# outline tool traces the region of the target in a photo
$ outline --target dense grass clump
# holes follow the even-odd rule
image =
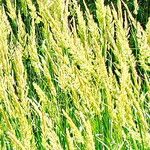
[[[5,150],[79,150],[129,150],[148,150],[150,147],[150,135],[149,131],[150,125],[150,26],[150,19],[141,25],[138,14],[139,6],[136,0],[132,3],[134,7],[131,9],[127,1],[118,0],[115,4],[101,0],[91,1],[63,0],[0,0],[0,7],[0,149]]]

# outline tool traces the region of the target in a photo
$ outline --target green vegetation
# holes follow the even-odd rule
[[[150,18],[148,22],[149,11],[147,7],[143,7],[134,0],[129,5],[129,1],[124,2],[120,0],[114,2],[114,5],[108,1],[104,4],[104,0],[89,1],[65,0],[0,0],[0,104],[0,149],[5,150],[109,150],[148,150],[150,147],[150,135],[149,131],[150,125]],[[146,11],[143,19],[140,15],[142,8]]]

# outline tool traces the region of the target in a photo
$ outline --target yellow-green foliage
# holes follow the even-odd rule
[[[104,5],[104,0],[96,0],[96,20],[93,16],[86,5],[86,1],[83,1],[85,10],[83,12],[81,5],[75,0],[37,0],[33,2],[32,0],[6,0],[1,2],[0,11],[0,149],[33,150],[60,150],[64,149],[69,150],[83,149],[88,150],[98,150],[107,149],[114,150],[137,149],[150,149],[149,119],[150,99],[150,18],[145,30],[140,24],[132,15],[127,6],[124,2],[119,0],[117,4],[117,10],[113,5],[109,6]],[[134,14],[137,14],[138,8],[138,4],[136,0],[134,2]]]

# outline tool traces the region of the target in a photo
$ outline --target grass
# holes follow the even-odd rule
[[[130,149],[141,150],[148,150],[150,146],[149,142],[150,136],[149,130],[150,126],[149,110],[150,106],[150,25],[150,19],[144,27],[139,23],[133,13],[138,11],[138,4],[134,1],[135,6],[133,12],[129,8],[127,4],[119,0],[116,5],[105,5],[103,0],[96,0],[93,4],[94,12],[83,0],[81,4],[74,0],[54,0],[50,1],[46,0],[23,0],[17,1],[4,0],[0,2],[0,64],[0,149],[5,150],[27,150],[25,149],[34,150],[64,150],[96,150],[126,150]]]

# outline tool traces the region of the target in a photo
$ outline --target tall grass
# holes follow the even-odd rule
[[[5,150],[22,149],[37,150],[59,150],[63,149],[70,150],[74,150],[79,149],[84,150],[100,150],[104,149],[109,150],[125,150],[129,149],[144,150],[150,148],[149,142],[150,138],[149,128],[150,126],[150,57],[150,19],[144,30],[141,25],[133,16],[128,7],[123,1],[118,0],[117,7],[104,5],[104,0],[96,0],[95,5],[96,9],[94,17],[84,0],[82,6],[75,0],[32,0],[2,0],[0,8],[0,149]],[[138,8],[138,4],[135,0],[135,13],[136,15]]]

